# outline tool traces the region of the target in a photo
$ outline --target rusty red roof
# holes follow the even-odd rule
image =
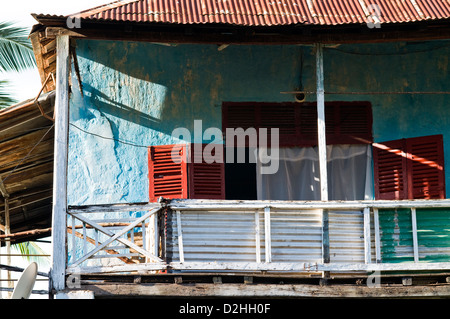
[[[367,17],[373,14],[378,15],[381,23],[399,23],[450,18],[450,0],[122,0],[80,12],[80,16],[85,19],[143,22],[160,22],[178,24],[201,24],[216,23],[247,26],[269,26],[303,24],[308,25],[322,25],[359,24],[367,22]]]

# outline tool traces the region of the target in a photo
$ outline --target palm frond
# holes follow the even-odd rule
[[[8,91],[8,81],[0,81],[0,109],[11,105],[17,102]]]
[[[28,32],[26,28],[15,26],[10,22],[0,22],[0,72],[5,71],[7,72],[12,71],[20,71],[36,66],[35,58],[33,52],[32,47],[27,35]]]
[[[40,266],[48,266],[50,262],[50,261],[49,257],[43,256],[29,256],[30,255],[46,255],[47,253],[38,245],[34,242],[22,242],[24,243],[20,243],[10,246],[14,249],[19,252],[23,255],[29,255],[24,257],[27,261],[31,262],[34,261]]]

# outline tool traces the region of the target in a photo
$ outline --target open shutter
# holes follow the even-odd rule
[[[156,202],[159,197],[170,198],[188,198],[187,167],[186,154],[186,145],[162,145],[160,146],[150,146],[148,154],[149,166],[149,194],[150,202]]]
[[[443,141],[442,135],[434,135],[430,136],[420,137],[373,144],[375,188],[376,199],[445,199],[445,183],[444,164]]]
[[[408,197],[411,199],[441,199],[445,198],[445,184],[443,146],[443,139],[442,135],[429,136],[407,139],[406,142],[406,151],[408,155],[408,184],[410,185]]]
[[[207,144],[198,145],[191,144],[190,151],[190,163],[188,164],[189,178],[189,198],[194,199],[225,199],[225,181],[223,144],[217,145]],[[212,161],[218,157],[222,158],[217,161]],[[208,154],[212,154],[212,158],[209,158]],[[205,147],[209,147],[208,148],[205,153]],[[218,150],[218,154],[214,153]]]
[[[373,144],[374,173],[375,183],[375,195],[376,199],[393,200],[403,199],[407,198],[407,172],[406,174],[407,163],[406,156],[404,152],[405,144],[404,140],[393,141]]]

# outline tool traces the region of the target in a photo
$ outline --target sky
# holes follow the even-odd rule
[[[25,27],[30,30],[33,25],[38,23],[31,15],[31,13],[51,14],[60,15],[67,15],[115,1],[113,0],[75,0],[71,1],[63,0],[1,0],[0,15],[0,21],[9,21],[14,22],[19,26]],[[19,102],[27,100],[36,97],[41,88],[40,78],[37,69],[32,69],[17,74],[9,73],[0,73],[0,80],[9,80],[11,84],[11,90],[15,99]],[[21,257],[13,257],[11,265],[18,267],[26,268],[29,263]],[[40,290],[48,290],[48,281],[38,281],[33,289]],[[50,244],[38,244],[48,254],[51,248]],[[30,299],[35,299],[48,298],[48,295],[32,295]],[[6,279],[6,272],[0,270],[0,279]],[[12,276],[17,279],[21,274],[13,271]],[[6,292],[0,292],[0,298],[7,298]],[[6,263],[6,257],[0,257],[0,263]],[[0,255],[6,253],[5,248],[0,248]],[[39,271],[47,272],[49,268],[45,267],[45,269],[39,269]],[[7,287],[5,282],[0,282],[3,287]],[[43,279],[39,275],[38,280]],[[19,253],[14,251],[12,253]]]
[[[31,30],[31,27],[38,22],[30,15],[33,13],[43,14],[66,15],[72,14],[104,4],[114,2],[114,0],[24,0],[1,0],[0,17],[0,21],[8,21],[15,22],[19,26],[25,27]],[[11,85],[11,90],[14,98],[19,102],[36,97],[41,88],[40,78],[37,69],[31,69],[20,73],[4,73],[0,74],[0,80],[9,80]]]

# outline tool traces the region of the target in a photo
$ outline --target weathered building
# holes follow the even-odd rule
[[[56,80],[47,81],[46,90],[56,90],[55,159],[52,230],[54,249],[52,277],[56,293],[88,289],[96,296],[151,295],[204,295],[305,296],[320,295],[361,296],[394,294],[398,296],[449,295],[445,274],[450,269],[449,192],[450,115],[447,110],[449,99],[450,4],[445,1],[334,1],[155,1],[137,0],[116,2],[69,16],[34,15],[39,23],[30,34],[43,81],[53,74]],[[301,280],[337,278],[381,278],[381,282],[425,273],[438,275],[441,285],[430,287],[399,286],[393,290],[371,290],[366,286],[355,288],[307,286]],[[190,287],[182,282],[207,278],[206,273],[217,279],[222,276],[222,286],[203,282]],[[294,280],[290,287],[269,284],[273,277]],[[117,284],[139,275],[138,284]],[[241,279],[248,282],[259,278],[260,286],[235,282]],[[247,134],[245,138],[233,137],[239,127]],[[78,288],[70,284],[72,278],[81,278]]]

